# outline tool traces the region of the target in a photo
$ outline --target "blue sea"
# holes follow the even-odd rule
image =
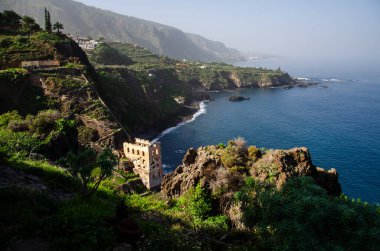
[[[202,103],[200,110],[191,121],[165,131],[159,138],[162,145],[164,172],[171,172],[180,164],[186,150],[191,147],[222,143],[239,136],[245,137],[249,145],[277,149],[285,149],[301,146],[307,147],[310,151],[314,165],[326,168],[336,168],[339,173],[339,178],[344,193],[351,197],[370,202],[380,202],[380,73],[375,68],[361,67],[346,67],[340,64],[335,66],[315,63],[307,64],[284,58],[273,58],[269,59],[257,59],[236,64],[240,66],[254,66],[272,68],[280,67],[295,77],[309,78],[320,83],[316,86],[305,88],[294,88],[286,90],[280,88],[264,89],[240,89],[230,92],[210,93],[214,101]],[[227,99],[232,95],[241,95],[251,99],[243,102],[231,102]]]

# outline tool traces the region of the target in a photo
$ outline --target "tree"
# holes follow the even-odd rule
[[[46,7],[45,10],[45,29],[47,32],[51,32],[52,30],[52,26],[50,18],[50,14],[49,11],[47,11]]]
[[[22,29],[25,31],[29,31],[27,32],[33,31],[37,31],[41,28],[39,26],[32,17],[27,16],[23,16],[22,21]]]
[[[72,177],[80,183],[82,187],[80,193],[83,198],[87,198],[96,192],[99,186],[104,179],[112,175],[112,171],[114,167],[117,163],[117,157],[112,153],[111,149],[107,148],[97,155],[95,153],[92,149],[86,149],[81,151],[76,154],[70,151],[65,158],[61,159],[61,164],[65,167]],[[94,170],[100,168],[96,175]],[[88,186],[92,183],[92,187]]]
[[[63,24],[59,22],[55,22],[57,23],[54,23],[53,28],[53,30],[57,30],[57,33],[60,33],[60,30],[64,29]]]
[[[5,10],[3,13],[2,18],[3,23],[6,24],[10,25],[12,28],[17,30],[20,29],[21,25],[21,16],[20,16],[15,12],[11,10]]]

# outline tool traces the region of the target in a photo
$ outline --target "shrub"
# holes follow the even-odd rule
[[[203,219],[207,218],[211,212],[212,208],[211,203],[211,198],[208,192],[198,184],[193,192],[190,197],[190,202],[189,206],[190,206],[189,211],[192,216],[198,219],[204,220]]]
[[[241,175],[228,169],[220,168],[216,171],[215,179],[213,179],[210,183],[210,188],[212,192],[212,195],[217,198],[221,197],[224,194],[239,189],[242,183],[242,180]]]
[[[60,163],[64,165],[73,178],[79,182],[82,186],[81,194],[82,198],[87,198],[94,194],[97,190],[101,182],[106,178],[112,175],[112,171],[117,163],[117,157],[113,154],[110,148],[105,149],[96,156],[95,152],[91,149],[86,149],[81,151],[76,154],[72,152],[69,152],[66,157],[61,159]],[[88,186],[93,183],[92,187]],[[97,172],[95,174],[95,168]]]
[[[248,158],[253,162],[254,162],[259,158],[260,158],[262,154],[260,150],[260,149],[255,146],[249,146],[248,149]]]
[[[36,150],[40,147],[41,143],[36,136],[30,134],[26,132],[14,132],[10,130],[0,129],[0,152],[9,157],[16,154],[24,157],[28,155],[32,150]]]
[[[9,122],[13,120],[14,121],[19,121],[23,119],[15,109],[14,111],[12,111],[5,113],[1,115],[0,116],[0,127],[3,127],[8,126]]]
[[[291,178],[283,187],[280,191],[269,189],[256,193],[247,193],[245,199],[246,203],[243,210],[244,222],[247,226],[254,227],[263,233],[268,233],[266,241],[270,249],[281,250],[285,249],[290,250],[310,249],[317,250],[374,250],[380,245],[380,216],[376,211],[376,207],[328,196],[324,189],[316,185],[311,177],[307,177]]]
[[[79,126],[78,129],[78,140],[82,145],[86,145],[98,139],[99,136],[97,131],[94,129],[87,127],[83,126]]]
[[[28,121],[22,120],[11,120],[8,125],[8,129],[12,130],[14,132],[20,132],[24,131],[24,132],[29,130],[29,126],[27,122]]]
[[[132,208],[137,211],[144,212],[156,212],[160,212],[168,208],[168,207],[163,200],[159,198],[155,195],[142,196],[138,194],[133,194],[126,196],[126,203],[128,207]]]
[[[221,160],[223,164],[226,168],[231,168],[235,166],[244,166],[246,165],[247,157],[247,148],[245,144],[245,140],[243,138],[239,137],[238,139],[232,140],[229,141],[227,147],[223,150],[221,158]]]
[[[29,128],[31,132],[36,133],[40,135],[46,135],[55,128],[56,122],[61,116],[60,112],[56,110],[47,110],[43,111],[41,111],[34,117],[32,116],[28,116],[27,119],[30,123],[29,124]]]

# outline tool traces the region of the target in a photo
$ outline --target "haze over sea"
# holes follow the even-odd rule
[[[370,202],[380,202],[380,74],[378,65],[357,66],[351,67],[347,64],[320,64],[316,62],[298,61],[287,58],[268,58],[236,63],[240,66],[254,66],[272,68],[280,67],[294,76],[310,78],[321,83],[314,87],[285,89],[241,89],[231,92],[210,93],[214,100],[205,104],[194,120],[163,133],[159,140],[162,144],[162,149],[165,172],[169,172],[175,169],[180,163],[186,150],[191,147],[222,143],[239,136],[245,137],[249,145],[277,149],[285,149],[301,146],[308,147],[315,165],[325,168],[336,168],[339,173],[339,178],[344,193],[351,197],[358,198]],[[232,95],[238,95],[249,97],[248,101],[232,103],[226,99]]]

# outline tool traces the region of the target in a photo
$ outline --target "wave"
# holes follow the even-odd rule
[[[344,80],[333,78],[329,79],[321,79],[321,81],[326,82],[341,82]]]
[[[186,152],[187,151],[183,150],[179,149],[181,150],[176,150],[175,153],[177,153],[182,154]]]
[[[296,77],[297,80],[309,81],[312,79],[305,77]]]
[[[157,141],[164,136],[174,131],[180,127],[184,125],[192,122],[197,118],[203,114],[207,114],[207,110],[206,101],[201,101],[203,102],[200,102],[198,111],[195,113],[193,115],[191,119],[180,123],[175,126],[168,128],[162,132],[159,136],[152,140],[152,144],[153,143]]]

